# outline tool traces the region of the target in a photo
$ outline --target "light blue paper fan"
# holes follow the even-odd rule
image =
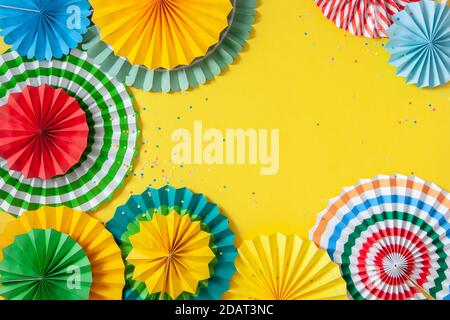
[[[444,84],[450,80],[450,9],[446,4],[442,4],[429,0],[423,0],[420,2],[408,4],[404,10],[395,15],[394,19],[394,23],[388,30],[390,40],[386,47],[391,54],[389,63],[397,67],[397,75],[405,77],[408,83],[415,84],[419,87],[435,87]]]
[[[90,5],[87,0],[0,0],[0,36],[4,36],[4,42],[9,45],[22,56],[39,60],[50,60],[53,58],[60,58],[81,43],[89,25]]]
[[[256,12],[256,0],[234,0],[234,7],[229,26],[221,37],[221,41],[214,47],[210,49],[207,55],[194,61],[191,65],[170,70],[157,69],[151,70],[143,66],[131,65],[125,57],[116,56],[112,48],[100,39],[98,29],[94,26],[86,33],[82,47],[88,54],[103,70],[127,85],[147,91],[160,92],[174,92],[185,91],[203,84],[219,75],[232,64],[244,47],[252,29]]]
[[[170,186],[167,186],[160,189],[149,189],[141,195],[132,196],[124,206],[118,207],[113,218],[106,225],[107,229],[112,233],[117,243],[121,244],[122,235],[127,232],[129,225],[146,215],[146,213],[152,215],[156,212],[162,214],[168,214],[174,210],[182,215],[189,214],[193,220],[197,220],[208,227],[209,233],[213,236],[214,244],[217,249],[216,257],[217,262],[214,266],[212,276],[207,282],[207,286],[200,289],[199,293],[189,298],[195,300],[218,300],[229,288],[231,278],[236,271],[234,264],[237,255],[237,251],[234,245],[235,234],[229,229],[228,219],[221,214],[217,205],[212,203],[208,202],[204,195],[200,194],[195,194],[186,188],[176,189]],[[137,299],[142,299],[142,296],[127,286],[124,292],[124,298],[132,300]]]

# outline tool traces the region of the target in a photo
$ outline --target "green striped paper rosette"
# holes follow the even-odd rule
[[[151,70],[143,66],[130,64],[126,58],[115,55],[111,46],[101,40],[96,26],[92,26],[85,35],[82,47],[95,62],[107,73],[129,86],[148,91],[169,93],[174,92],[185,91],[191,88],[195,88],[211,80],[222,73],[237,57],[244,47],[252,29],[256,13],[256,0],[233,0],[233,11],[229,19],[229,27],[223,32],[219,43],[212,47],[205,56],[198,59],[188,66],[181,66],[171,70],[159,69]]]
[[[0,158],[0,209],[18,216],[24,211],[35,210],[44,205],[53,206],[63,205],[80,211],[91,211],[110,198],[115,190],[123,185],[125,178],[129,172],[136,152],[136,145],[139,132],[137,126],[137,115],[133,106],[133,100],[124,86],[106,74],[88,57],[87,53],[76,49],[62,59],[41,62],[20,57],[16,52],[10,51],[0,56],[0,106],[5,105],[10,94],[19,92],[26,86],[38,86],[46,84],[56,88],[62,88],[70,95],[75,98],[86,113],[89,129],[88,146],[79,162],[67,174],[47,180],[35,179],[27,179],[19,172],[9,170],[5,160]]]

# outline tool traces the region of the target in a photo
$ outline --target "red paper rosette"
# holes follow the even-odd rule
[[[393,16],[400,11],[404,9],[407,4],[411,2],[416,2],[420,0],[314,0],[325,16],[336,24],[341,29],[346,30],[355,35],[370,38],[387,37],[387,30],[393,21]]]
[[[10,170],[20,171],[27,178],[40,178],[46,180],[65,173],[78,162],[87,146],[87,140],[89,131],[85,113],[81,108],[76,99],[72,98],[63,89],[55,89],[47,85],[36,87],[27,86],[21,92],[10,95],[7,104],[0,108],[0,157],[6,159]]]

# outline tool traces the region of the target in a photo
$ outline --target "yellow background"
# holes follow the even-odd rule
[[[306,238],[319,212],[325,208],[329,199],[339,194],[343,187],[354,184],[361,178],[369,178],[379,174],[414,174],[450,190],[449,152],[450,130],[450,84],[434,90],[424,90],[404,83],[404,79],[395,76],[395,69],[388,64],[389,55],[382,46],[386,41],[356,37],[338,29],[322,15],[313,0],[259,1],[257,21],[247,47],[233,66],[221,76],[204,86],[185,93],[167,95],[131,90],[137,99],[142,135],[139,157],[135,165],[135,172],[110,203],[103,205],[94,215],[103,221],[108,220],[114,213],[116,207],[126,202],[130,195],[142,193],[147,186],[160,187],[168,182],[175,187],[187,186],[195,192],[203,193],[213,202],[219,204],[224,214],[230,218],[232,228],[238,235],[237,243],[263,233],[267,234],[275,232],[294,233]],[[259,166],[186,166],[182,168],[171,163],[170,156],[174,144],[170,138],[172,131],[178,128],[192,129],[194,120],[202,120],[205,128],[280,128],[280,170],[278,176],[259,176]],[[11,217],[2,213],[0,220],[0,230]]]

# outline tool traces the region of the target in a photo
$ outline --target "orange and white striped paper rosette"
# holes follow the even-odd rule
[[[335,23],[337,27],[347,31],[354,35],[370,38],[388,37],[387,30],[393,22],[393,16],[398,12],[404,9],[407,4],[411,2],[417,2],[420,0],[315,0],[316,3],[327,18]]]

